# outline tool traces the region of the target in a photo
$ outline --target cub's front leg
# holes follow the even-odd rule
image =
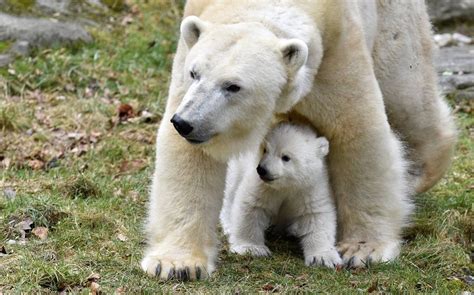
[[[224,186],[225,165],[215,161],[188,143],[177,134],[170,123],[170,115],[165,115],[158,135],[156,157],[156,168],[154,176],[146,228],[148,246],[141,264],[143,270],[150,275],[165,279],[192,280],[205,278],[215,269],[214,265],[217,249],[216,227],[220,208],[222,203],[222,194]]]
[[[232,223],[229,239],[231,251],[242,255],[246,254],[250,254],[254,256],[270,256],[271,252],[265,244],[265,231],[270,223],[270,218],[263,208],[256,206],[257,204],[244,200],[237,194],[232,213],[233,225]]]
[[[329,206],[333,208],[326,209],[322,206],[318,213],[313,213],[302,216],[296,219],[294,223],[289,227],[289,232],[301,238],[301,244],[303,249],[305,264],[309,266],[322,266],[332,268],[342,264],[342,261],[335,247],[336,239],[336,214],[334,206]]]

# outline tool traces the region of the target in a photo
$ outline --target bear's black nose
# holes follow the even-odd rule
[[[184,137],[188,135],[192,132],[193,128],[189,123],[182,119],[179,115],[176,114],[172,117],[171,122],[180,135]]]
[[[262,177],[266,175],[267,174],[267,170],[261,166],[259,164],[257,168],[257,173]]]

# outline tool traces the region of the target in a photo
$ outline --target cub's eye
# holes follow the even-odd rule
[[[197,75],[194,71],[190,71],[190,76],[193,80],[197,79]]]
[[[285,162],[289,162],[290,161],[290,157],[286,155],[283,155],[281,159]]]
[[[263,151],[264,154],[268,153],[267,152],[266,148],[264,148]]]
[[[229,92],[235,93],[240,91],[241,87],[235,84],[225,85],[225,90]]]

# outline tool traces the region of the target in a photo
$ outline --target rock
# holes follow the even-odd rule
[[[62,44],[60,43],[70,44],[78,42],[91,42],[92,40],[91,36],[84,28],[79,25],[74,23],[58,22],[46,19],[42,19],[12,16],[4,13],[0,13],[0,40],[18,40],[27,41],[33,46],[48,47],[54,44]]]
[[[0,54],[0,67],[4,67],[8,65],[12,60],[13,62],[13,57],[9,54]]]
[[[469,37],[459,33],[454,33],[452,36],[453,40],[459,45],[465,45],[473,43],[473,39]]]
[[[474,100],[474,46],[469,46],[441,48],[435,60],[436,68],[440,76],[439,81],[441,93],[445,95],[451,95],[455,101],[470,101],[470,105]]]
[[[436,68],[438,72],[444,75],[455,73],[474,74],[474,46],[470,45],[471,46],[453,47],[449,47],[441,48],[436,56],[435,61]]]
[[[68,12],[68,8],[70,4],[71,0],[36,0],[36,4],[39,9],[46,11],[57,12],[64,13]]]
[[[474,0],[427,0],[426,2],[431,20],[435,23],[440,23],[447,22],[455,20],[474,20]]]
[[[11,200],[15,199],[16,195],[16,191],[15,191],[11,188],[8,188],[4,189],[4,196],[7,200]]]
[[[12,46],[10,50],[11,53],[15,55],[23,56],[27,56],[29,54],[30,50],[30,43],[27,41],[16,41]]]
[[[473,114],[474,108],[474,46],[463,46],[459,47],[453,47],[441,48],[437,57],[435,60],[435,64],[440,77],[439,79],[440,89],[443,95],[449,96],[450,100],[455,104],[454,111],[456,112],[461,111],[469,114]]]
[[[452,40],[452,35],[448,33],[444,33],[446,34],[435,34],[433,37],[435,43],[440,47],[445,47],[451,44]]]
[[[441,75],[439,79],[439,82],[442,93],[447,94],[451,93],[457,90],[462,90],[474,87],[474,74],[469,74],[457,75],[453,74],[451,75]]]
[[[449,33],[445,33],[443,34],[434,34],[433,38],[438,47],[455,46],[461,46],[468,45],[472,43],[473,43],[473,39],[469,37],[459,33],[455,33],[451,34]]]

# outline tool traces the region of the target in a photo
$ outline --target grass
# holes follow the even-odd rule
[[[237,256],[229,253],[227,244],[222,240],[218,270],[209,281],[189,283],[160,282],[144,275],[138,266],[144,246],[142,231],[150,177],[153,170],[154,144],[158,120],[148,120],[145,113],[159,119],[164,109],[171,65],[182,6],[182,2],[157,1],[139,1],[133,9],[114,14],[113,19],[105,22],[102,29],[92,27],[95,43],[76,48],[36,50],[34,57],[19,59],[10,68],[0,70],[0,248],[0,285],[0,293],[19,293],[71,291],[77,293],[89,293],[99,285],[103,293],[170,292],[220,293],[295,292],[346,293],[373,292],[400,293],[458,293],[474,289],[466,281],[467,276],[473,274],[474,268],[470,256],[473,252],[473,189],[472,174],[474,166],[474,119],[471,113],[456,113],[461,136],[452,170],[431,192],[416,197],[417,209],[412,227],[406,231],[403,252],[397,262],[374,266],[364,270],[343,270],[335,271],[305,267],[297,242],[272,236],[270,246],[275,256],[265,259]],[[42,241],[29,230],[21,230],[18,224],[30,218],[34,227],[48,227],[48,238]],[[123,122],[118,119],[117,110],[123,103],[133,107],[133,117]],[[134,21],[128,25],[121,25],[121,19],[129,14]]]

